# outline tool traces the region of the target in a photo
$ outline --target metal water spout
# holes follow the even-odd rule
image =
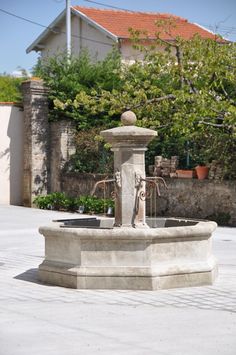
[[[116,189],[121,187],[120,171],[116,171],[114,175],[114,178],[112,179],[105,178],[104,180],[101,180],[95,183],[94,187],[91,193],[92,197],[95,194],[96,190],[99,185],[103,184],[103,188],[105,191],[105,185],[111,183],[115,183],[115,185]]]
[[[94,196],[98,186],[102,184],[103,184],[105,190],[105,185],[109,183],[115,182],[115,179],[103,179],[105,180],[101,180],[97,182],[96,182],[91,193],[91,196]]]
[[[145,183],[151,187],[153,187],[154,186],[156,190],[157,196],[161,197],[160,189],[159,184],[160,186],[160,182],[164,187],[166,189],[168,189],[168,187],[165,181],[162,177],[145,177],[147,178],[137,177],[136,175],[136,181],[138,181],[138,183],[136,183],[137,188],[141,189],[141,186],[142,182],[147,182]]]

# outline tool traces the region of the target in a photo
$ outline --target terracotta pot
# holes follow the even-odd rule
[[[197,177],[200,180],[206,179],[208,178],[209,168],[210,167],[204,166],[197,166],[195,169]]]
[[[191,170],[176,170],[177,177],[180,178],[193,178],[193,171]]]

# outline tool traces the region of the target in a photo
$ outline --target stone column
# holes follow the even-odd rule
[[[62,170],[65,164],[76,151],[75,144],[75,124],[73,121],[65,120],[61,120],[56,122],[52,122],[50,125],[50,192],[60,192],[62,189],[62,181],[61,176]]]
[[[138,227],[145,226],[145,183],[140,180],[145,178],[145,166],[144,155],[147,148],[135,148],[121,147],[119,148],[112,148],[114,155],[114,171],[120,172],[121,186],[117,190],[116,209],[115,207],[116,215],[116,226],[130,227],[131,226]]]
[[[29,80],[22,83],[23,100],[24,110],[24,152],[23,175],[23,204],[28,207],[32,206],[34,198],[38,195],[47,194],[48,188],[48,137],[49,132],[48,117],[48,90],[44,85],[42,80]]]
[[[115,226],[126,227],[133,227],[138,228],[147,227],[145,220],[145,153],[147,144],[157,135],[157,132],[152,130],[134,126],[136,121],[136,117],[134,113],[129,111],[120,116],[124,127],[120,127],[100,132],[101,134],[112,146],[112,150],[114,153],[114,167],[116,183],[116,195],[115,218]]]

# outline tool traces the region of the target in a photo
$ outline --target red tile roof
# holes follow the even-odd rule
[[[125,39],[130,38],[130,34],[129,29],[131,28],[135,30],[146,30],[149,38],[156,38],[155,33],[160,31],[160,36],[162,39],[169,40],[173,39],[179,36],[185,39],[190,39],[197,33],[203,38],[208,38],[215,39],[215,35],[195,24],[188,22],[186,19],[176,16],[170,14],[156,13],[134,12],[103,9],[89,8],[77,6],[73,6],[73,9],[78,10],[108,31],[120,38],[124,38]],[[155,22],[159,20],[170,20],[172,21],[171,32],[167,34],[164,29],[156,26]]]

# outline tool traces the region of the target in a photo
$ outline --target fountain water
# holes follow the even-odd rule
[[[216,227],[216,223],[209,221],[199,221],[170,218],[156,218],[146,219],[145,206],[146,188],[147,184],[154,186],[158,194],[160,182],[166,187],[164,180],[160,178],[149,178],[145,176],[145,169],[144,156],[147,144],[157,135],[156,131],[135,126],[136,118],[134,112],[128,111],[122,115],[121,120],[124,126],[100,132],[106,141],[111,144],[114,155],[114,179],[104,180],[115,184],[115,219],[94,218],[69,221],[64,221],[63,226],[59,223],[39,228],[39,232],[45,237],[45,259],[39,267],[39,276],[41,280],[48,283],[66,287],[92,289],[135,289],[152,290],[176,287],[195,286],[212,284],[217,273],[217,264],[211,250],[212,233]]]

